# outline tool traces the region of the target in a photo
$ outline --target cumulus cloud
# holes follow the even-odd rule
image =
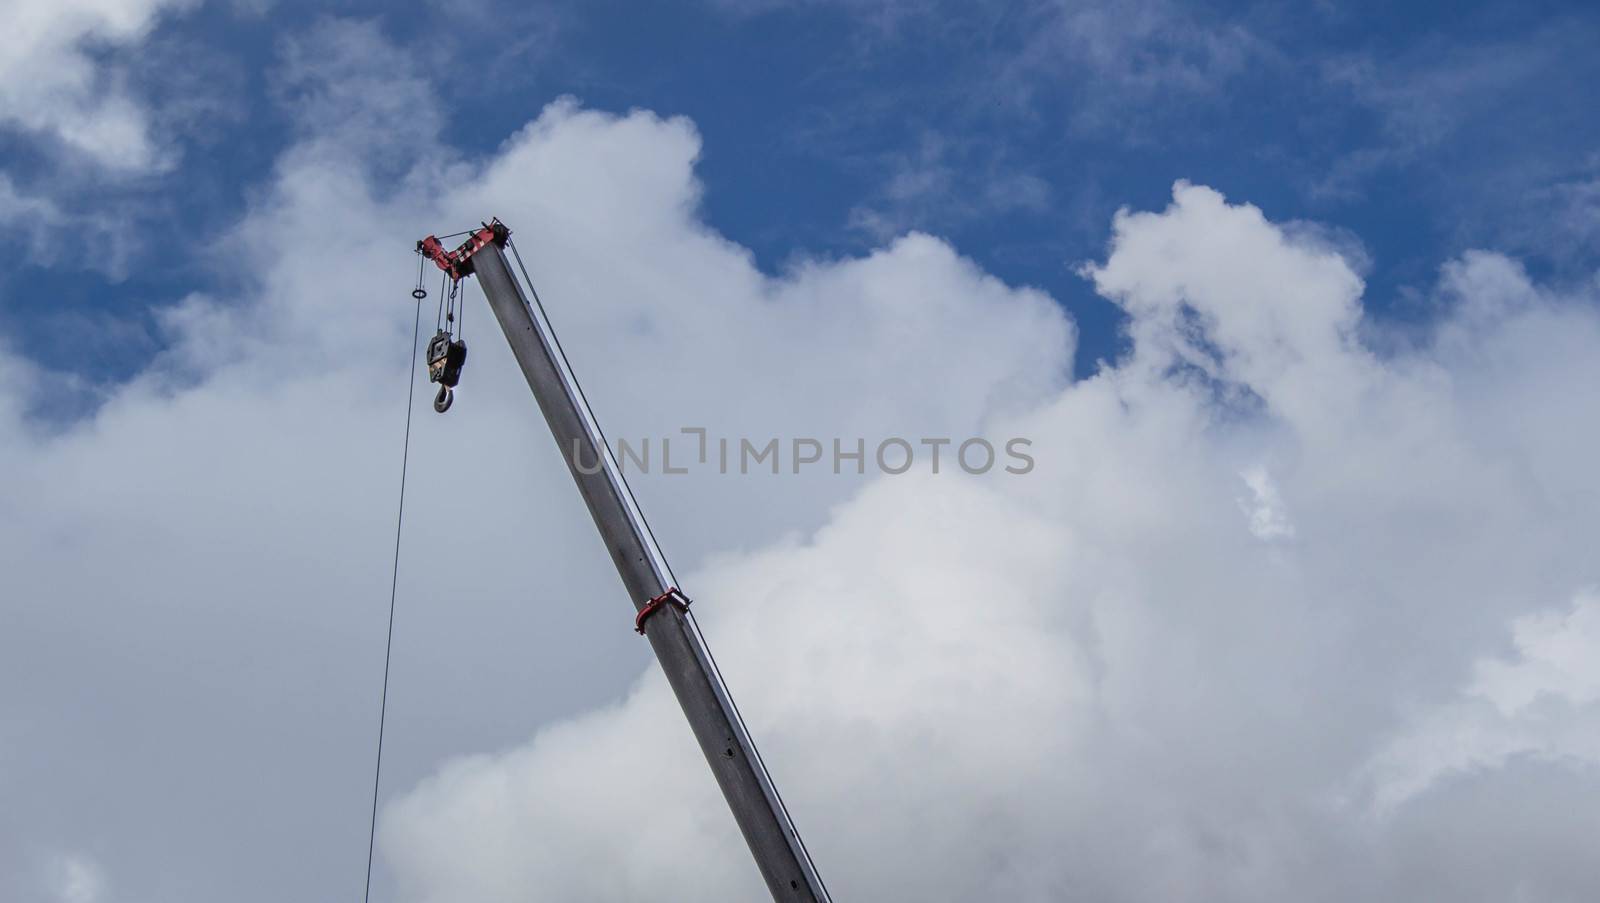
[[[1082,272],[1129,315],[1129,355],[1070,385],[1073,326],[1043,293],[1002,284],[940,239],[911,233],[859,258],[805,261],[771,274],[699,218],[698,136],[689,121],[552,104],[484,161],[424,141],[399,179],[370,179],[382,123],[338,113],[336,96],[225,244],[246,288],[236,297],[188,296],[163,313],[168,350],[82,423],[47,427],[25,415],[42,377],[16,354],[0,357],[0,547],[9,580],[0,642],[0,862],[20,848],[93,849],[127,899],[282,900],[358,892],[386,595],[415,237],[496,214],[510,222],[592,399],[612,433],[658,437],[692,425],[729,435],[1029,436],[1037,465],[1030,474],[754,477],[649,475],[637,484],[827,881],[842,900],[1586,899],[1596,892],[1588,848],[1600,807],[1559,805],[1596,796],[1591,658],[1600,491],[1591,460],[1599,429],[1586,388],[1600,383],[1600,321],[1591,298],[1558,295],[1500,255],[1475,252],[1445,267],[1438,294],[1447,311],[1422,339],[1379,355],[1364,340],[1361,269],[1332,244],[1201,186],[1179,183],[1167,209],[1117,215],[1105,256]],[[381,847],[397,900],[756,899],[759,881],[672,700],[630,626],[627,605],[505,347],[480,303],[466,315],[472,357],[454,410],[415,422],[388,751]],[[320,48],[392,65],[381,44],[357,29]],[[1514,739],[1463,759],[1455,718]],[[353,72],[303,52],[292,91]]]
[[[1022,481],[887,477],[864,489],[812,535],[707,563],[691,580],[734,682],[828,878],[842,899],[1409,899],[1440,891],[1454,899],[1576,899],[1595,888],[1573,861],[1526,858],[1528,847],[1566,848],[1567,818],[1543,818],[1546,795],[1515,798],[1530,776],[1504,766],[1517,751],[1560,751],[1550,781],[1574,794],[1595,794],[1595,743],[1555,742],[1596,735],[1584,661],[1600,652],[1587,600],[1565,618],[1518,614],[1593,578],[1594,506],[1595,474],[1575,449],[1592,443],[1594,426],[1541,387],[1593,385],[1600,326],[1591,304],[1548,296],[1506,259],[1480,253],[1449,267],[1445,281],[1458,306],[1422,348],[1382,360],[1359,341],[1361,278],[1340,254],[1204,187],[1179,184],[1167,210],[1119,215],[1108,255],[1085,274],[1132,316],[1130,356],[1004,426],[1036,438],[1039,468]],[[386,814],[384,847],[410,899],[750,899],[761,892],[659,677],[647,671],[622,703],[544,730],[523,748],[449,764]],[[1464,724],[1453,700],[1465,693],[1498,719],[1548,693],[1565,694],[1565,706],[1500,726]],[[1482,786],[1451,787],[1445,775],[1470,764],[1513,811],[1472,807]],[[1476,830],[1418,840],[1454,806],[1477,818]],[[1508,664],[1492,656],[1509,632],[1520,654]],[[1377,799],[1347,789],[1381,771]],[[1534,404],[1509,433],[1500,414]],[[1405,800],[1430,784],[1436,797],[1407,809]],[[1544,723],[1545,739],[1525,735],[1528,718]],[[644,750],[657,767],[628,767]],[[1241,472],[1252,497],[1240,510]],[[1264,548],[1295,530],[1297,543]]]

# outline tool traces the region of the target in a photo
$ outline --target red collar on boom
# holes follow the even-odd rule
[[[417,243],[417,251],[432,261],[453,280],[458,280],[473,272],[471,257],[491,242],[503,247],[509,235],[508,228],[496,218],[478,230],[472,233],[469,238],[453,251],[447,251],[436,237],[431,235]]]

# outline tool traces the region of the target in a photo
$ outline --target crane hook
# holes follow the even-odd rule
[[[428,344],[427,353],[429,380],[440,385],[434,401],[434,409],[441,414],[447,411],[453,402],[453,388],[458,384],[462,367],[466,358],[466,342],[454,338],[448,330],[440,329]]]

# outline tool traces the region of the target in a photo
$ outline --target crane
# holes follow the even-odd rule
[[[439,267],[454,287],[474,274],[528,383],[635,608],[635,630],[647,638],[774,900],[828,903],[830,897],[736,707],[679,586],[609,448],[503,223],[493,218],[452,250],[431,235],[417,243],[417,251]],[[466,356],[465,346],[446,326],[428,345],[429,378],[441,385],[434,405],[441,413],[448,408]],[[509,266],[508,247],[523,277],[520,284]]]

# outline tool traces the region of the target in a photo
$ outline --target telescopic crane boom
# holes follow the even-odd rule
[[[506,254],[510,230],[494,219],[451,252],[430,235],[417,248],[456,281],[475,273],[610,554],[636,611],[636,629],[647,637],[775,901],[829,901],[828,894],[748,734],[688,609],[688,599],[672,582],[671,572],[620,472],[541,307],[531,304],[509,266]]]

